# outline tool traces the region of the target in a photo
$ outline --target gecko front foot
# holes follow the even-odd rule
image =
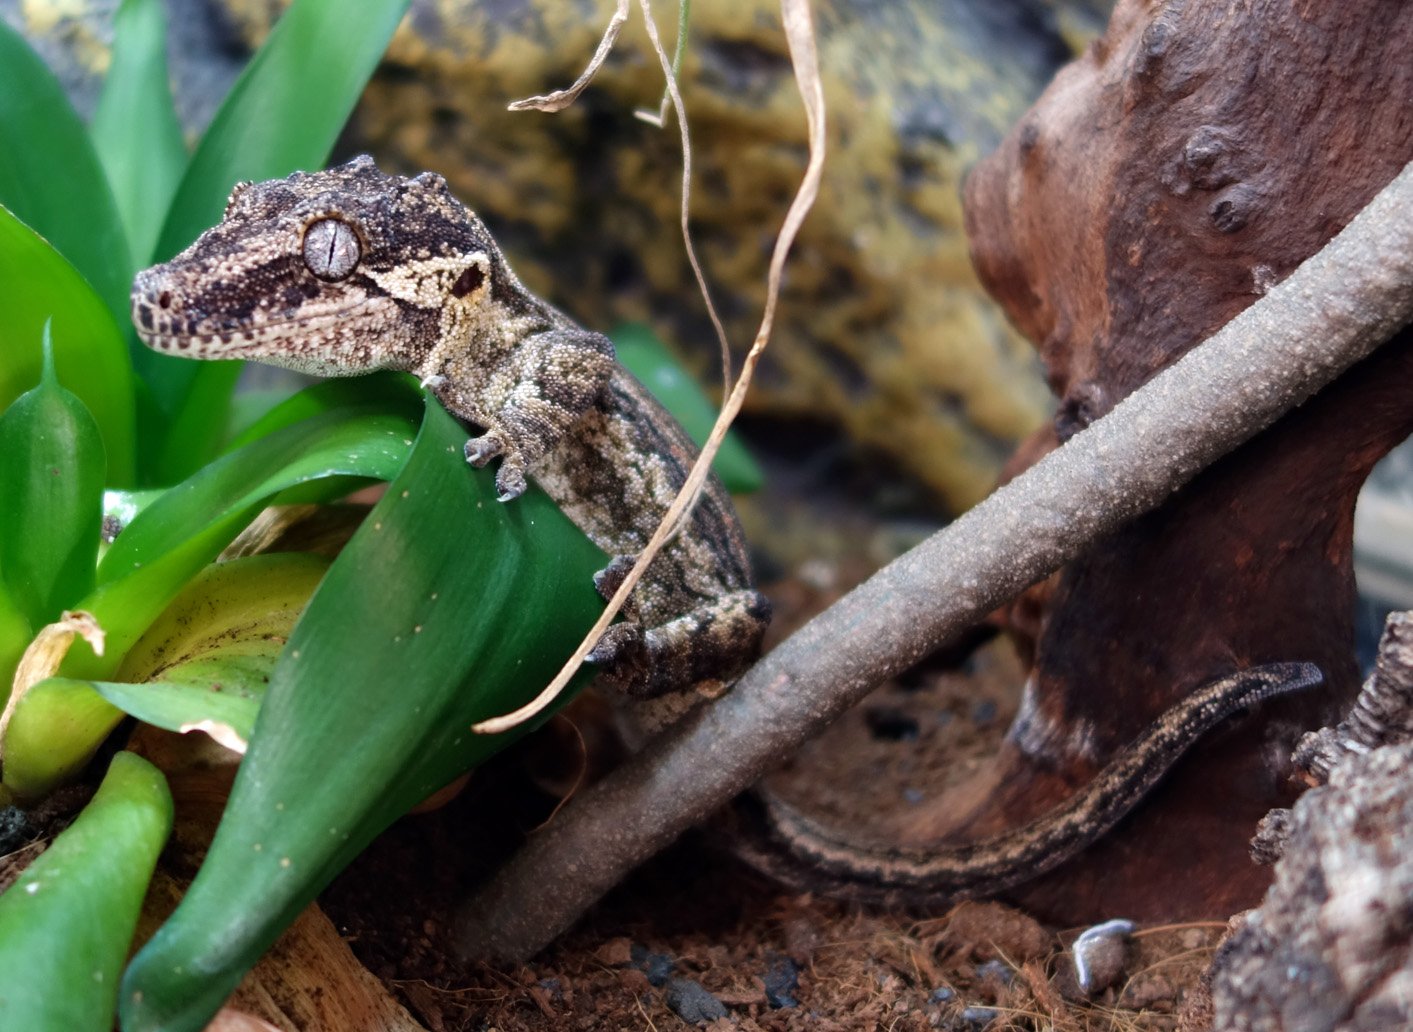
[[[505,435],[500,430],[490,430],[485,434],[467,441],[464,450],[465,458],[473,467],[482,468],[499,455],[502,460],[496,476],[497,500],[503,502],[511,501],[523,494],[528,487],[523,462],[517,450],[508,445]]]
[[[504,436],[500,431],[492,430],[482,435],[468,440],[464,446],[465,460],[474,467],[481,468],[485,466],[493,459],[505,453],[506,443]]]

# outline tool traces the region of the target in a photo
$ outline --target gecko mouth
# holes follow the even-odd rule
[[[137,273],[131,293],[131,320],[144,345],[156,351],[186,353],[202,357],[262,357],[273,346],[313,336],[328,336],[365,317],[373,300],[360,291],[345,292],[342,297],[319,298],[311,293],[304,302],[273,307],[257,304],[255,297],[233,309],[220,304],[209,307],[194,298],[183,299],[181,292],[174,288],[194,280],[192,274],[167,266],[157,266]],[[201,293],[209,292],[212,302],[222,296],[219,283],[201,282]]]
[[[203,357],[256,355],[272,342],[293,340],[321,333],[360,318],[370,306],[366,301],[299,317],[270,319],[257,316],[251,319],[214,321],[188,320],[184,327],[174,319],[154,317],[155,304],[148,298],[134,298],[133,321],[139,337],[147,347],[158,351],[195,352]]]

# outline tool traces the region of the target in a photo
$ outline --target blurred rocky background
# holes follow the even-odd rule
[[[824,188],[791,259],[773,347],[761,369],[749,416],[772,439],[877,471],[868,490],[911,499],[941,515],[970,505],[986,492],[1014,443],[1045,418],[1049,402],[1032,355],[982,294],[969,265],[958,186],[970,163],[994,146],[1058,67],[1103,25],[1105,3],[829,0],[815,4],[829,113],[829,159]],[[597,80],[574,107],[557,115],[507,112],[508,101],[569,84],[592,52],[614,5],[590,0],[415,0],[339,149],[344,154],[369,149],[388,170],[437,169],[490,224],[528,285],[596,329],[630,319],[648,321],[709,387],[720,382],[717,347],[682,251],[679,227],[679,136],[634,117],[637,108],[657,110],[662,74],[636,17]],[[692,229],[738,358],[759,322],[770,245],[804,166],[804,123],[773,0],[695,4],[683,73],[695,154]],[[176,98],[189,129],[203,125],[251,46],[261,40],[284,4],[259,0],[171,0],[169,7]],[[114,2],[101,0],[0,0],[0,13],[34,40],[85,109],[106,66]],[[675,38],[676,4],[655,5],[667,45]]]

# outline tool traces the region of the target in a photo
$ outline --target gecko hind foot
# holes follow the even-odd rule
[[[616,555],[610,561],[608,565],[594,574],[593,579],[596,591],[605,601],[609,601],[619,589],[636,561],[636,555]]]
[[[495,480],[497,491],[497,500],[501,502],[507,502],[519,497],[526,491],[528,485],[523,468],[517,464],[513,464],[507,459],[502,464],[497,472]]]
[[[632,699],[648,699],[693,688],[708,682],[729,684],[755,660],[760,650],[760,641],[770,616],[770,605],[764,596],[749,589],[726,594],[661,625],[646,628],[633,618],[609,627],[588,656],[601,667],[600,684]],[[619,564],[616,560],[603,573],[608,581]]]
[[[635,622],[622,622],[609,627],[585,658],[586,662],[594,664],[600,668],[599,681],[611,688],[631,697],[642,696],[652,681],[653,661],[642,626]]]

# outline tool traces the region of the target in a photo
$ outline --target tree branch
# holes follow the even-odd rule
[[[1311,396],[1413,318],[1413,170],[1410,163],[1340,234],[1278,286],[1095,423],[941,531],[883,569],[779,645],[718,701],[699,710],[608,777],[573,800],[471,902],[461,918],[460,949],[467,957],[525,958],[548,944],[629,871],[754,782],[885,679],[900,672],[1131,518],[1156,506],[1197,472]]]

